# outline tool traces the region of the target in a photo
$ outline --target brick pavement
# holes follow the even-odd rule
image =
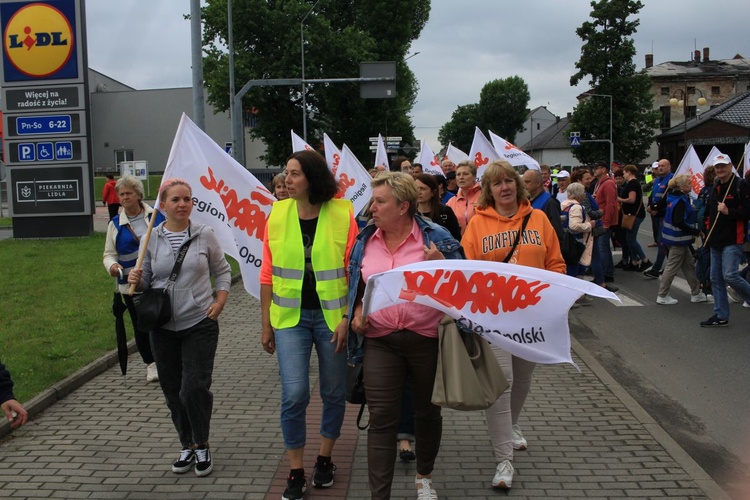
[[[214,473],[206,477],[173,474],[169,467],[179,447],[159,386],[147,383],[138,356],[131,356],[130,373],[124,379],[114,365],[47,409],[0,444],[0,497],[18,499],[52,498],[131,499],[280,499],[288,466],[284,456],[278,416],[280,393],[276,360],[261,350],[259,303],[245,293],[240,284],[235,285],[223,315],[214,380],[215,404],[211,442],[215,463]],[[725,498],[718,487],[574,340],[574,357],[582,373],[569,366],[540,366],[520,424],[529,442],[529,451],[516,453],[513,489],[508,496],[515,498]],[[441,499],[492,499],[506,496],[488,487],[495,467],[482,413],[445,410],[443,442],[434,473],[435,486]],[[338,467],[336,486],[329,490],[309,489],[306,498],[367,498],[366,433],[355,429],[356,407],[348,408],[344,432],[333,455]],[[413,498],[414,465],[397,462],[392,498]],[[305,461],[311,469],[317,449],[317,417],[307,424],[310,443]],[[320,413],[320,400],[314,395],[309,414]]]

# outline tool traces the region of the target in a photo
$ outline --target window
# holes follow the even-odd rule
[[[697,107],[695,106],[687,106],[686,109],[687,113],[685,118],[686,120],[692,118],[696,117],[697,113]]]
[[[660,109],[661,115],[660,128],[667,129],[671,128],[671,106],[661,106]]]
[[[664,96],[669,96],[670,94],[670,88],[668,87],[661,87],[661,95]]]
[[[537,130],[540,130],[540,123],[537,123],[536,126],[537,126]]]
[[[687,94],[692,94],[693,96],[696,92],[696,91],[695,87],[687,87]]]
[[[133,150],[129,149],[124,149],[120,150],[114,150],[115,158],[115,165],[119,167],[120,163],[126,161],[133,161],[134,157]]]
[[[721,93],[721,89],[720,86],[712,86],[711,91],[712,95],[718,95]]]

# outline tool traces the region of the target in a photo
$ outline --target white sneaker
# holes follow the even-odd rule
[[[514,450],[527,450],[527,442],[524,437],[522,433],[518,424],[514,424],[512,427],[512,445]]]
[[[146,380],[149,382],[155,382],[159,380],[157,368],[155,363],[151,363],[147,365],[147,371]]]
[[[707,297],[705,293],[704,292],[700,292],[696,294],[691,296],[691,302],[694,303],[698,303],[707,302]]]
[[[669,295],[668,295],[664,297],[657,296],[656,300],[657,304],[666,305],[673,305],[678,303],[678,300],[674,298]]]
[[[744,303],[743,301],[743,307],[746,308],[750,308],[750,302],[749,304],[746,300]]]
[[[417,486],[418,497],[417,495],[418,500],[438,500],[437,494],[433,487],[431,478],[416,478],[415,482]]]
[[[497,465],[495,474],[492,481],[492,485],[494,488],[505,489],[511,489],[514,469],[509,460],[505,460]]]
[[[728,298],[730,303],[742,303],[743,301],[735,290],[729,286],[726,287]]]

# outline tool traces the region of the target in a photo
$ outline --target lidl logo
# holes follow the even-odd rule
[[[75,43],[74,17],[75,13],[73,2],[58,2],[62,4],[68,4],[66,11],[72,11],[72,18],[55,6],[47,3],[36,2],[24,4],[6,4],[2,6],[18,6],[12,14],[3,10],[3,40],[5,77],[6,81],[58,78],[69,78],[77,76],[77,67],[74,55]]]

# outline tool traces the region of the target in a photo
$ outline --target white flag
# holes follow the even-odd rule
[[[705,168],[694,149],[693,145],[691,144],[682,159],[674,175],[683,174],[687,174],[691,175],[692,183],[690,195],[692,199],[696,199],[698,194],[705,184],[704,181],[704,172]]]
[[[528,169],[536,170],[540,170],[539,163],[534,159],[516,146],[490,131],[489,130],[490,137],[495,150],[507,161],[514,166],[524,166]]]
[[[382,135],[378,134],[378,139],[376,151],[375,163],[374,166],[384,166],[386,171],[389,171],[389,163],[387,153]]]
[[[267,220],[275,198],[262,183],[230,156],[183,113],[177,131],[162,180],[176,177],[184,179],[190,184],[195,204],[191,216],[192,221],[208,225],[213,228],[224,252],[239,262],[244,286],[247,292],[260,299],[259,269],[262,261],[262,241]]]
[[[474,163],[477,169],[477,182],[480,181],[486,168],[489,163],[502,159],[478,127],[475,127],[475,132],[469,156],[470,161]]]
[[[451,144],[450,142],[443,160],[448,159],[456,165],[461,162],[469,160],[469,156],[465,153]]]
[[[372,178],[369,173],[362,165],[348,147],[344,144],[341,156],[341,161],[336,171],[335,175],[338,186],[338,191],[335,198],[342,198],[350,200],[354,207],[354,213],[357,214],[361,211],[370,199],[372,195],[372,189],[371,184]]]
[[[748,142],[745,147],[744,152],[744,165],[742,174],[747,176],[747,172],[750,171],[750,142]]]
[[[548,364],[567,362],[574,365],[570,353],[570,337],[568,323],[568,311],[577,298],[586,293],[594,296],[618,300],[617,296],[598,285],[562,274],[526,266],[495,262],[464,260],[438,261],[421,262],[400,267],[370,277],[366,286],[363,302],[363,316],[396,304],[412,302],[437,309],[460,321],[464,326],[512,354],[533,362]]]
[[[292,153],[299,151],[305,150],[312,151],[316,151],[312,147],[292,130],[291,132],[292,142]]]
[[[328,135],[324,133],[324,148],[326,160],[329,168],[333,173],[335,177],[339,166],[340,165],[342,153],[338,148],[333,142]]]
[[[443,175],[438,159],[431,149],[426,140],[422,140],[419,156],[417,158],[417,163],[421,164],[424,173],[432,175]]]

